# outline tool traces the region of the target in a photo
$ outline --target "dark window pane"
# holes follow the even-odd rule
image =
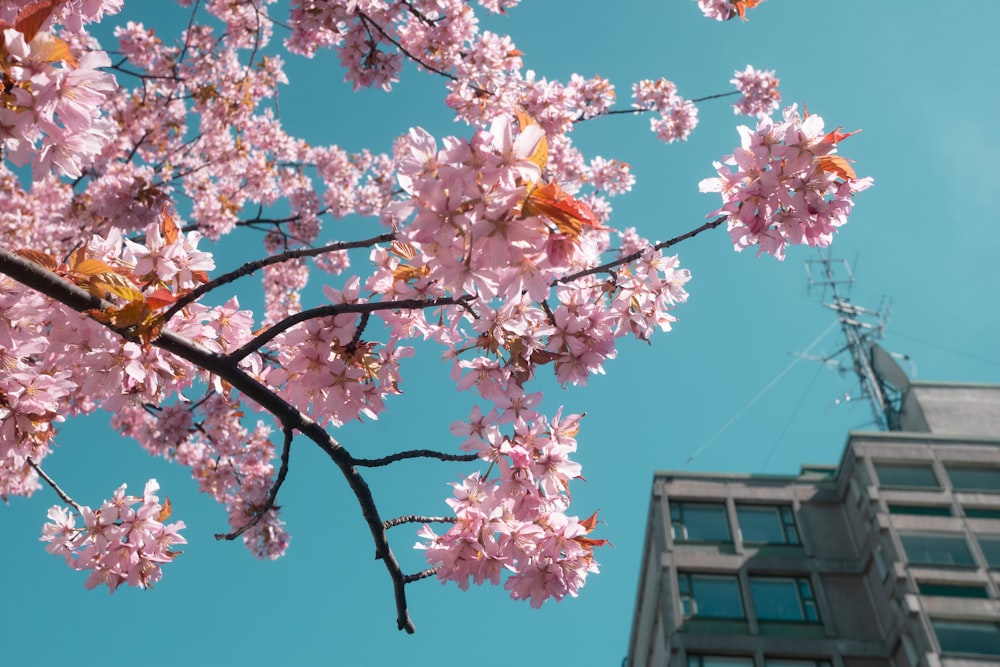
[[[751,579],[750,583],[755,612],[759,620],[765,621],[770,620],[803,621],[805,617],[796,588],[796,582],[792,579]]]
[[[916,487],[939,488],[938,483],[931,464],[899,464],[875,463],[875,469],[882,486],[895,486]]]
[[[911,533],[901,534],[900,538],[910,564],[918,564],[953,566],[971,566],[976,565],[963,535]]]
[[[966,517],[971,518],[1000,519],[1000,508],[984,508],[964,507],[963,510]]]
[[[947,471],[952,483],[953,488],[957,491],[1000,491],[1000,469],[965,467],[948,467]]]
[[[744,613],[737,579],[733,577],[718,577],[706,575],[691,575],[692,592],[695,602],[695,616],[701,618],[744,618]]]
[[[918,584],[918,588],[921,595],[932,596],[960,597],[965,598],[988,598],[988,591],[982,586],[958,585],[926,583],[922,582]]]
[[[688,655],[688,667],[753,667],[753,658],[747,657],[716,656]]]
[[[905,505],[906,504],[888,504],[889,513],[898,514],[932,516],[952,516],[952,508],[945,506]]]
[[[694,503],[671,503],[673,536],[676,541],[731,542],[731,538],[725,505],[719,504]],[[673,513],[676,506],[676,515]]]
[[[943,653],[950,653],[995,656],[1000,656],[1000,629],[997,625],[989,623],[973,623],[942,621],[931,621]]]
[[[798,544],[799,540],[791,508],[783,506],[758,506],[746,505],[737,507],[737,517],[743,541],[747,543],[772,544]]]
[[[976,538],[990,568],[996,569],[1000,567],[1000,537],[980,537]]]

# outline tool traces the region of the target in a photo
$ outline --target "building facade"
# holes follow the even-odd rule
[[[799,475],[719,475],[661,472],[655,474],[627,665],[633,667],[954,667],[1000,665],[1000,386],[911,382],[902,397],[897,432],[850,432],[839,466],[804,466]]]

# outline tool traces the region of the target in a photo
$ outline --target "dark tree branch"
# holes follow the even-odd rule
[[[333,316],[349,313],[369,314],[381,310],[413,310],[451,305],[467,306],[468,302],[476,297],[472,295],[464,295],[460,297],[442,297],[434,299],[417,299],[347,304],[332,304],[318,307],[297,313],[287,317],[261,333],[252,340],[230,354],[228,358],[236,363],[263,346],[284,331],[298,324],[315,318]]]
[[[383,528],[388,529],[400,525],[408,523],[454,523],[457,521],[456,517],[438,517],[415,515],[405,515],[393,519],[387,520],[383,523]]]
[[[452,454],[426,449],[418,449],[399,452],[377,459],[363,459],[353,458],[351,464],[364,467],[382,467],[401,460],[416,458],[432,458],[444,461],[452,461],[469,462],[477,460],[480,456],[477,454]]]
[[[437,573],[437,568],[430,568],[432,569],[427,569],[415,574],[407,575],[403,575],[403,580],[404,584],[409,583],[433,576]]]
[[[622,265],[638,260],[648,247],[604,264],[569,275],[554,281],[553,286],[560,284],[566,284],[583,277],[607,271]],[[670,247],[695,236],[703,232],[717,227],[727,220],[729,216],[721,216],[683,234],[652,246],[652,250],[660,250]]]
[[[411,53],[397,40],[390,36],[386,30],[380,25],[363,12],[358,11],[357,14],[366,27],[373,27],[384,39],[392,44],[409,59],[423,67],[429,71],[454,81],[458,81],[458,77],[428,64],[418,57]]]
[[[255,525],[273,508],[278,492],[286,477],[288,471],[290,448],[294,433],[292,429],[284,428],[284,438],[279,471],[263,506],[255,511],[253,518],[237,530],[227,533],[220,533],[214,535],[217,540],[234,540]]]
[[[628,109],[613,109],[594,116],[581,116],[573,119],[574,124],[589,120],[605,116],[622,115],[637,115],[654,111],[654,109],[633,107]],[[739,90],[721,93],[691,99],[690,102],[697,103],[709,100],[727,97],[741,94]]]
[[[73,507],[78,514],[82,514],[81,506],[74,501],[69,495],[65,493],[51,477],[45,473],[43,469],[34,461],[32,457],[29,456],[25,458],[27,462],[35,471],[57,494],[63,501]]]
[[[408,612],[404,586],[409,580],[404,575],[390,546],[370,488],[353,463],[353,457],[325,429],[274,392],[238,367],[235,362],[167,329],[151,344],[219,377],[277,418],[284,428],[301,432],[323,450],[340,470],[356,498],[375,545],[376,558],[382,561],[392,581],[399,629],[411,633],[416,631]],[[0,247],[0,272],[29,287],[79,312],[95,309],[105,310],[113,306],[38,265],[5,249]],[[134,332],[104,325],[129,340],[137,340]]]
[[[219,276],[199,286],[179,299],[164,313],[163,317],[165,322],[182,309],[213,289],[250,275],[264,267],[284,262],[296,258],[317,256],[331,252],[372,246],[378,243],[391,242],[395,237],[395,233],[386,233],[368,239],[349,242],[339,242],[316,248],[306,248],[286,251],[282,253],[262,259],[249,262],[235,270]]]

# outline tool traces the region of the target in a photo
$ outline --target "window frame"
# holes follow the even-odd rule
[[[956,462],[955,464],[945,464],[945,471],[949,479],[953,490],[958,493],[1000,493],[1000,468],[991,466],[987,467],[961,464]],[[955,472],[961,475],[965,473],[970,473],[974,475],[995,475],[997,484],[993,486],[960,485],[956,483],[956,477]]]
[[[742,543],[752,545],[780,545],[801,546],[801,534],[798,528],[794,509],[791,505],[781,504],[764,504],[742,503],[735,506],[737,525],[739,529]],[[772,511],[775,519],[775,524],[782,537],[782,541],[747,539],[744,534],[740,511],[762,513],[766,510]]]
[[[755,667],[755,661],[753,656],[738,655],[701,654],[687,654],[687,663],[688,667],[706,667],[706,661],[713,661],[716,665],[720,662],[729,665],[742,665],[745,667]],[[714,664],[710,662],[709,667]]]
[[[900,531],[899,537],[902,550],[906,557],[908,565],[922,567],[969,568],[978,567],[965,533],[948,532]],[[917,545],[912,542],[918,540],[930,540],[934,539],[951,541],[955,544],[961,543],[965,549],[964,554],[969,562],[956,562],[953,551],[948,550],[953,559],[949,562],[944,560],[933,560],[933,554],[936,550],[927,546],[922,546],[920,551],[916,550]],[[931,558],[918,558],[921,553],[925,554]],[[914,548],[909,548],[906,541],[910,541]]]
[[[967,656],[975,656],[1000,657],[1000,624],[993,622],[972,621],[942,618],[931,618],[931,625],[941,651],[941,655],[946,657],[954,655]],[[941,625],[956,626],[965,626],[967,630],[972,627],[993,628],[993,652],[989,653],[956,650],[951,646],[946,647],[939,630]],[[966,646],[969,636],[960,639],[960,647]],[[982,638],[985,635],[977,635]]]
[[[942,490],[941,481],[931,461],[918,462],[872,461],[879,487],[886,488],[927,489]],[[880,467],[889,472],[892,468],[901,473],[904,469],[910,469],[910,472],[920,469],[930,473],[935,483],[931,484],[891,481],[887,481],[883,478],[888,476],[879,471]]]
[[[816,595],[810,579],[804,576],[777,576],[751,575],[749,579],[750,595],[754,608],[754,612],[758,622],[771,623],[820,624],[822,620]],[[762,616],[761,611],[762,605],[758,605],[758,596],[755,590],[755,584],[776,584],[779,583],[789,583],[794,593],[799,612],[799,618],[781,618],[770,616]]]
[[[669,507],[671,534],[674,543],[719,544],[733,544],[733,539],[728,509],[725,503],[695,500],[668,500]],[[692,510],[704,510],[709,508],[721,510],[726,535],[726,539],[718,539],[692,538],[688,537],[690,522],[685,516]]]
[[[745,621],[747,617],[747,608],[738,576],[734,574],[720,574],[701,572],[678,572],[678,596],[680,603],[682,617],[685,621],[692,620],[732,620]],[[703,582],[713,581],[717,582],[724,581],[733,585],[740,612],[739,616],[711,614],[705,614],[700,608],[696,585],[699,580]]]
[[[976,535],[976,540],[983,556],[988,570],[996,570],[1000,569],[1000,535]],[[991,560],[991,554],[995,555]]]

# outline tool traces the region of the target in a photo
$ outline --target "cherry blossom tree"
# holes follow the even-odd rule
[[[216,538],[241,541],[259,558],[279,558],[290,545],[276,501],[292,461],[290,444],[299,437],[322,449],[353,492],[394,590],[398,627],[412,633],[405,586],[430,576],[466,587],[490,581],[533,606],[575,595],[597,568],[597,514],[582,518],[570,512],[570,486],[583,472],[573,459],[582,415],[565,409],[543,414],[535,378],[551,372],[562,385],[584,385],[614,357],[619,340],[669,331],[691,275],[667,249],[724,224],[736,251],[751,247],[782,260],[789,244],[826,247],[849,216],[854,194],[870,186],[836,150],[849,135],[791,104],[774,120],[780,99],[775,74],[748,66],[734,72],[735,92],[686,100],[668,79],[634,81],[630,106],[616,107],[615,85],[601,77],[549,80],[530,71],[511,37],[479,29],[477,13],[514,11],[513,0],[294,0],[281,18],[271,15],[272,0],[178,0],[190,21],[175,38],[133,21],[115,26],[116,45],[100,45],[89,31],[95,23],[114,21],[123,0],[11,0],[0,5],[0,184],[0,496],[30,496],[46,484],[63,502],[50,508],[41,539],[72,568],[89,572],[85,585],[152,587],[185,540],[154,479],[135,497],[123,485],[95,509],[77,502],[43,468],[61,422],[100,410],[112,413],[114,428],[152,454],[189,467],[200,489],[226,507],[230,527]],[[646,117],[657,140],[683,142],[698,123],[697,103],[738,94],[732,110],[755,120],[739,129],[740,144],[700,186],[723,200],[702,225],[658,243],[616,226],[609,200],[631,190],[635,178],[624,160],[583,155],[572,142],[575,126],[617,113]],[[315,145],[286,131],[273,101],[286,78],[283,57],[328,57],[331,49],[354,88],[391,88],[409,68],[443,90],[445,102],[463,129],[454,136],[435,137],[417,126],[393,141],[391,155]],[[459,389],[479,396],[471,415],[454,415],[455,451],[405,450],[377,459],[359,457],[363,443],[341,443],[336,430],[347,422],[375,420],[411,382],[404,359],[438,349]],[[465,463],[470,471],[453,487],[447,516],[382,516],[362,471],[418,458]],[[424,571],[404,574],[389,544],[389,529],[413,523],[428,565]],[[326,241],[324,226],[348,216],[367,216],[383,226],[374,236]],[[259,259],[220,268],[218,250],[263,230]],[[742,20],[761,0],[697,0],[707,18]],[[263,313],[242,309],[232,283],[253,273],[263,276]],[[327,302],[307,304],[303,289],[318,282]]]

